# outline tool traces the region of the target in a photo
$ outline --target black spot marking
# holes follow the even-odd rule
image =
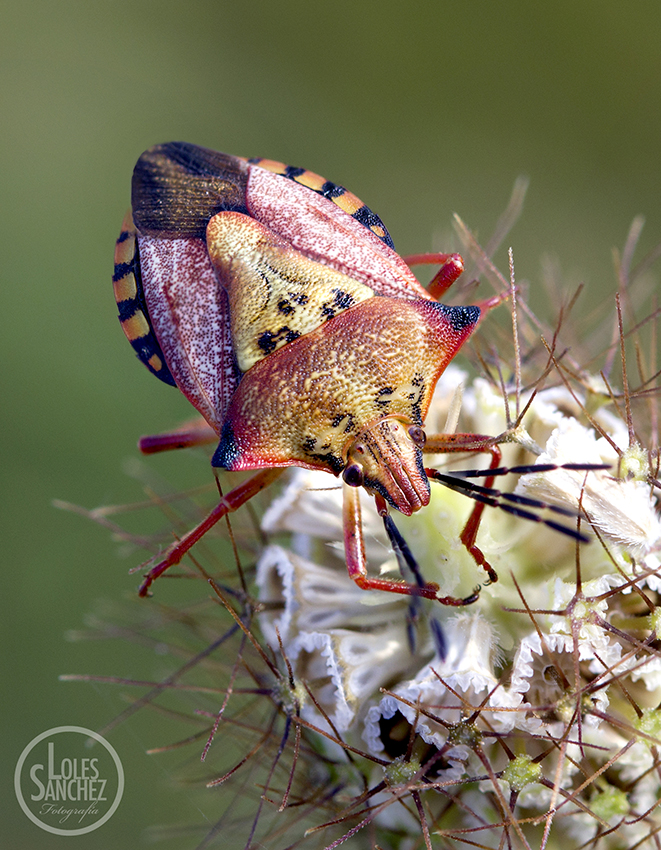
[[[347,309],[354,305],[355,301],[352,295],[340,289],[333,289],[334,301],[335,304],[338,309],[343,310]]]
[[[326,181],[318,192],[320,194],[327,199],[332,200],[346,193],[346,189],[342,186],[334,183],[331,181]]]
[[[309,297],[306,293],[287,292],[288,295],[291,301],[292,301],[300,306],[305,306],[309,301]]]
[[[122,243],[128,239],[131,234],[131,232],[127,230],[125,230],[120,233],[120,235],[117,240],[118,244]]]
[[[128,274],[133,273],[135,264],[133,259],[127,263],[117,263],[114,265],[113,282],[116,282],[127,276]]]
[[[335,415],[331,421],[331,427],[336,430],[346,419],[346,424],[343,430],[344,433],[348,433],[354,429],[355,423],[354,416],[347,412],[343,412]]]
[[[123,322],[132,317],[136,312],[140,312],[135,298],[131,298],[117,303],[119,310],[118,314],[120,322]]]
[[[277,332],[265,331],[257,338],[257,347],[267,355],[273,353],[281,343],[288,343],[292,342],[300,336],[300,332],[291,329],[287,326],[283,326]]]
[[[364,226],[374,232],[372,228],[383,229],[383,235],[375,234],[389,247],[394,249],[394,243],[381,219],[367,206],[364,205],[353,213],[352,217]]]
[[[260,335],[257,342],[258,346],[265,354],[269,354],[275,351],[277,344],[273,334],[269,330]]]
[[[350,308],[355,304],[355,300],[352,295],[340,289],[335,288],[331,290],[333,296],[333,300],[323,302],[320,309],[326,321],[335,317],[337,313]]]
[[[295,308],[292,305],[287,299],[281,299],[278,303],[278,310],[284,315],[290,315],[293,313]]]
[[[318,461],[323,465],[329,468],[335,475],[339,475],[343,471],[345,464],[342,459],[331,453],[309,453],[310,458]]]
[[[476,306],[472,306],[452,307],[440,304],[435,304],[446,317],[455,331],[460,332],[475,325],[479,319],[480,313],[480,308]]]
[[[345,463],[338,457],[331,452],[325,452],[322,450],[330,448],[330,442],[318,447],[318,440],[311,436],[307,436],[302,440],[301,447],[304,452],[311,460],[315,460],[330,469],[334,474],[338,475],[345,468]]]
[[[391,396],[395,388],[387,386],[382,388],[376,393],[376,397],[375,399],[378,406],[383,409],[387,408],[390,404],[393,398],[384,398],[384,396]]]
[[[288,178],[294,180],[301,175],[305,173],[306,169],[298,167],[290,166],[286,166],[283,175]]]

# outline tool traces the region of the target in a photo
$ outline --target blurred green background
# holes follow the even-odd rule
[[[661,8],[657,2],[416,2],[207,2],[37,2],[5,3],[0,34],[2,301],[2,675],[1,776],[3,799],[0,839],[3,848],[49,848],[77,841],[46,834],[24,818],[11,789],[14,766],[23,747],[39,732],[64,723],[100,729],[119,709],[104,688],[57,682],[62,671],[138,675],[129,647],[64,642],[65,631],[80,627],[98,598],[119,599],[138,585],[106,531],[50,505],[55,497],[91,507],[136,499],[140,490],[121,472],[139,434],[169,428],[188,415],[187,403],[139,365],[119,329],[110,284],[113,244],[129,200],[130,171],[143,148],[177,138],[243,156],[263,156],[306,167],[348,187],[383,217],[401,253],[439,249],[438,234],[449,233],[452,210],[485,237],[489,234],[520,172],[532,180],[523,217],[511,235],[519,278],[538,279],[542,254],[556,254],[569,277],[587,282],[593,300],[613,290],[611,246],[622,245],[634,214],[646,215],[642,250],[661,240]],[[167,775],[143,750],[153,743],[138,722],[111,735],[128,775],[123,804],[108,824],[82,839],[86,848],[142,847],[144,829],[150,824],[200,818],[192,803],[173,789]],[[205,466],[196,461],[190,480],[209,481]],[[180,460],[158,459],[159,469],[180,468]],[[194,847],[194,840],[182,840],[166,846]]]

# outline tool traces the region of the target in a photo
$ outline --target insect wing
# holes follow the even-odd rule
[[[134,169],[132,184],[132,207],[135,224],[140,236],[150,236],[161,239],[194,238],[204,239],[208,222],[213,215],[223,210],[231,210],[247,213],[245,203],[248,167],[244,160],[186,143],[174,142],[153,147],[142,154]]]
[[[178,387],[211,425],[218,431],[225,410],[239,382],[231,337],[227,295],[219,285],[206,248],[206,230],[209,219],[222,209],[245,211],[245,189],[247,181],[247,165],[244,160],[188,144],[175,142],[154,147],[143,153],[134,170],[132,186],[132,207],[138,238],[143,296],[153,330]]]
[[[405,298],[431,298],[392,246],[392,241],[380,218],[350,192],[312,172],[269,160],[249,161],[182,142],[172,142],[151,148],[142,154],[134,171],[132,197],[134,219],[140,235],[158,238],[205,237],[207,223],[219,211],[233,211],[248,214],[283,238],[305,256],[336,269],[373,288],[377,294]]]
[[[297,250],[309,258],[325,264],[367,285],[380,295],[408,298],[430,298],[429,293],[422,287],[401,257],[366,225],[350,214],[361,202],[350,193],[346,210],[332,200],[313,191],[309,187],[253,164],[249,172],[246,201],[250,215],[285,239]],[[347,195],[338,196],[338,202]]]
[[[179,388],[213,428],[219,432],[223,414],[238,384],[238,375],[231,337],[227,294],[219,285],[204,242],[200,239],[156,239],[152,237],[139,237],[143,290],[153,328],[171,372]]]

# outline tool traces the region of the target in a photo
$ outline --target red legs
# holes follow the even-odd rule
[[[432,435],[428,436],[423,451],[427,453],[484,452],[492,454],[489,470],[496,470],[499,466],[502,455],[499,447],[491,442],[492,438],[482,435],[461,433]],[[475,542],[484,510],[487,505],[483,502],[476,502],[460,536],[461,541],[478,565],[482,567],[488,575],[489,583],[498,582],[498,575],[488,562],[483,553],[477,546]],[[495,476],[486,473],[483,488],[488,489],[493,487]],[[432,480],[440,480],[438,470],[425,468],[428,478]]]
[[[139,595],[145,597],[152,582],[173,565],[178,564],[186,553],[221,519],[228,514],[235,511],[259,492],[268,486],[285,471],[281,468],[268,468],[260,471],[222,497],[219,503],[202,522],[169,548],[166,552],[166,557],[147,573],[139,589]]]
[[[404,562],[416,578],[416,584],[368,576],[365,556],[358,489],[344,485],[343,521],[347,567],[350,576],[360,588],[386,591],[432,599],[451,606],[463,606],[476,600],[477,592],[463,599],[449,596],[440,597],[438,584],[423,582],[416,562],[388,514],[387,506],[383,498],[376,496],[377,510],[382,517],[392,546],[400,563]],[[163,559],[147,573],[139,589],[140,596],[146,596],[153,581],[171,567],[179,563],[184,555],[223,517],[236,510],[278,478],[285,471],[279,467],[260,471],[227,494],[202,522],[169,548]],[[181,429],[168,433],[141,438],[139,445],[142,452],[148,454],[214,442],[218,435],[201,418]],[[484,451],[493,454],[490,469],[497,467],[500,461],[500,452],[497,446],[490,445],[488,436],[469,434],[447,434],[428,437],[424,450],[431,453],[468,452]],[[475,542],[485,504],[476,503],[461,535],[461,540],[478,564],[484,568],[492,582],[498,579]],[[492,487],[494,477],[487,477],[484,487]],[[429,477],[433,479],[435,470],[426,470]],[[433,255],[436,262],[440,255]]]
[[[221,519],[229,513],[233,512],[274,481],[285,471],[281,468],[269,468],[260,471],[222,497],[217,505],[201,523],[176,542],[167,550],[163,559],[147,573],[139,589],[139,596],[146,596],[152,583],[169,568],[179,563],[184,555]],[[140,438],[139,445],[141,451],[146,454],[194,446],[217,441],[218,435],[204,420],[198,419],[181,429],[168,433]]]
[[[396,580],[372,577],[368,576],[367,572],[362,523],[362,516],[359,493],[359,489],[343,483],[343,521],[345,552],[347,568],[350,577],[360,588],[393,592],[402,594],[423,596],[435,600],[438,596],[438,585],[433,583],[424,584],[420,587]]]
[[[152,454],[172,450],[217,442],[219,436],[204,419],[198,418],[172,432],[141,437],[138,443],[140,451],[144,454]]]
[[[139,589],[139,596],[146,596],[150,585],[163,573],[172,566],[178,564],[189,549],[193,546],[221,519],[228,514],[235,511],[254,496],[273,482],[284,472],[284,468],[269,468],[260,471],[222,497],[219,503],[202,522],[169,548],[166,553],[166,557],[147,573]]]
[[[458,254],[430,253],[424,253],[404,257],[404,262],[410,267],[417,265],[441,265],[427,287],[428,292],[436,299],[440,298],[463,272],[464,268],[463,258]]]
[[[463,606],[471,603],[477,599],[476,592],[465,599],[439,595],[439,588],[437,584],[424,582],[406,544],[388,514],[387,505],[382,497],[376,496],[377,511],[386,520],[386,529],[398,559],[403,558],[416,577],[417,583],[413,584],[403,581],[368,576],[366,562],[362,527],[359,489],[343,483],[343,521],[346,563],[349,576],[362,589],[386,591],[413,596],[420,596],[438,601],[442,604],[453,606]]]
[[[463,259],[459,254],[426,253],[422,254],[412,255],[403,258],[405,263],[410,267],[415,265],[430,264],[440,264],[440,268],[429,283],[427,290],[433,298],[438,299],[444,294],[464,271],[464,264]],[[480,321],[487,312],[509,298],[511,293],[510,289],[477,303],[483,313]]]

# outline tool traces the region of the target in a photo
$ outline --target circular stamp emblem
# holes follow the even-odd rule
[[[78,726],[60,726],[46,731],[34,738],[21,753],[15,769],[14,784],[17,799],[26,816],[45,831],[60,835],[79,835],[90,832],[100,827],[113,815],[121,800],[124,788],[124,773],[118,754],[104,738],[94,731]]]

